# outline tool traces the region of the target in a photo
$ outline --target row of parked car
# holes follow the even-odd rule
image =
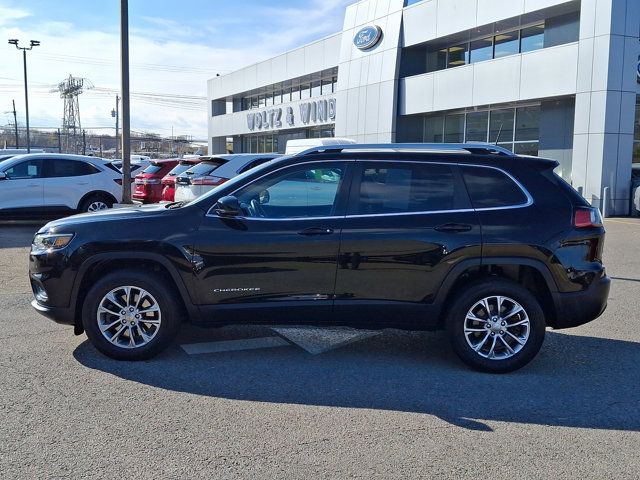
[[[0,154],[0,217],[9,218],[59,216],[76,212],[89,212],[110,208],[122,198],[122,162],[106,160],[98,157],[47,153],[41,152],[28,154]],[[161,160],[137,158],[132,162],[132,196],[135,202],[142,204],[191,200],[233,177],[273,158],[278,155],[236,154],[227,155]]]
[[[47,153],[36,149],[29,154],[16,150],[0,150],[0,218],[62,216],[77,212],[90,212],[110,208],[122,198],[122,160],[107,160],[98,157]],[[236,154],[155,160],[139,155],[131,155],[132,197],[135,202],[143,204],[192,200],[234,177],[277,157],[278,153],[268,154]],[[290,140],[286,146],[286,154],[294,154],[312,147],[353,143],[351,139],[331,138]]]
[[[277,157],[277,154],[229,154],[225,155],[180,159],[151,160],[146,168],[136,175],[134,180],[135,186],[132,195],[133,200],[144,204],[165,201],[187,201],[192,200],[232,178],[250,169]]]

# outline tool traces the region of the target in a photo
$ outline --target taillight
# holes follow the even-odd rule
[[[228,180],[226,178],[216,177],[199,177],[201,178],[191,179],[191,185],[195,185],[218,186]]]
[[[595,208],[576,208],[574,216],[574,226],[577,228],[585,228],[600,227],[603,225],[601,216],[599,210]]]

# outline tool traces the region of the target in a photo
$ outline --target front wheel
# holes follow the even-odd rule
[[[83,306],[82,317],[84,328],[90,341],[99,351],[112,358],[119,360],[139,360],[151,358],[166,348],[176,336],[180,324],[181,312],[174,298],[176,294],[162,278],[149,273],[130,271],[116,271],[97,281],[87,294]]]
[[[540,349],[544,340],[546,324],[544,314],[539,302],[530,292],[518,284],[500,279],[489,279],[466,286],[463,292],[454,299],[447,318],[447,329],[453,349],[463,362],[477,370],[493,373],[507,373],[523,367],[533,359]]]

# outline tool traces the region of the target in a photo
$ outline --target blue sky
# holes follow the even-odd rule
[[[158,94],[200,96],[206,95],[206,80],[218,73],[224,73],[297,47],[341,30],[345,6],[356,0],[289,0],[269,1],[247,0],[230,1],[210,0],[129,0],[132,91]],[[57,128],[61,122],[62,100],[51,89],[70,74],[88,79],[96,86],[80,97],[83,128],[106,128],[113,122],[108,114],[114,105],[115,91],[119,89],[119,0],[86,1],[72,0],[57,1],[47,0],[0,0],[0,38],[36,39],[43,43],[29,55],[30,111],[31,125]],[[175,134],[192,134],[201,138],[206,137],[206,103],[193,100],[180,104],[171,96],[165,103],[132,99],[132,129],[167,134],[174,128]],[[21,56],[3,40],[0,45],[0,125],[8,123],[10,116],[5,113],[14,98],[20,116],[24,109]]]

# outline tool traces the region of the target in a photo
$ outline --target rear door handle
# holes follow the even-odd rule
[[[466,232],[470,231],[473,227],[467,224],[449,223],[437,226],[434,228],[436,231],[448,233],[459,233]]]
[[[313,227],[311,228],[307,228],[297,233],[300,235],[306,236],[323,235],[329,235],[334,233],[334,229],[324,228],[319,228]]]

